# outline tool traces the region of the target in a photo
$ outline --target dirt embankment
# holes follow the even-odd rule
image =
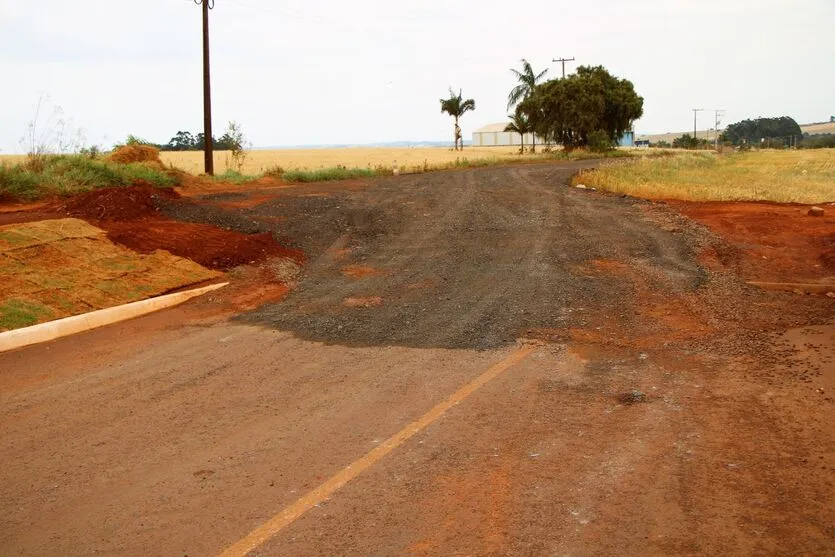
[[[52,210],[85,219],[106,231],[110,240],[141,253],[149,253],[159,249],[190,259],[208,268],[219,270],[226,270],[240,265],[260,263],[272,257],[287,257],[301,264],[304,258],[303,253],[298,250],[288,249],[279,244],[270,233],[247,234],[206,224],[179,222],[166,216],[161,209],[164,203],[175,202],[181,198],[174,190],[155,188],[147,184],[140,184],[131,187],[99,189],[73,198],[66,202],[55,205]]]

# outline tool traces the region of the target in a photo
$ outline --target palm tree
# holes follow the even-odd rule
[[[507,109],[509,109],[521,101],[528,98],[534,91],[535,87],[540,83],[547,73],[548,69],[543,70],[540,74],[535,74],[529,62],[525,59],[521,59],[522,65],[522,71],[511,68],[511,71],[517,79],[518,85],[511,90],[508,97],[508,102]]]
[[[524,138],[525,134],[530,133],[531,129],[527,116],[521,110],[517,109],[514,115],[507,115],[512,120],[504,129],[505,132],[512,132],[519,133],[521,137],[521,144],[520,153],[524,153]]]
[[[529,62],[525,58],[521,59],[522,67],[522,71],[511,68],[511,71],[517,79],[518,84],[509,92],[507,109],[527,99],[534,93],[536,86],[543,80],[549,69],[544,70],[536,75]],[[533,141],[532,152],[535,152],[535,135]]]
[[[454,118],[454,128],[455,150],[458,150],[460,140],[461,150],[463,150],[463,141],[459,124],[459,118],[465,113],[475,109],[475,101],[472,99],[463,100],[462,90],[456,95],[451,87],[449,88],[450,98],[446,99],[440,99],[442,113],[446,113]]]

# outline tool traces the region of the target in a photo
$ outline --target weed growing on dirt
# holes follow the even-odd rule
[[[669,157],[640,158],[625,163],[606,165],[596,170],[583,171],[574,178],[574,184],[582,184],[604,190],[652,199],[675,199],[697,201],[762,201],[812,203],[835,201],[835,153],[831,150],[822,149],[813,151],[759,151],[722,156],[705,152],[688,152]]]
[[[375,176],[375,170],[368,168],[349,168],[341,166],[312,170],[291,170],[286,172],[282,175],[282,179],[287,182],[315,182],[365,178]]]
[[[94,159],[81,155],[54,155],[39,159],[37,167],[33,167],[25,162],[9,166],[0,166],[0,197],[24,200],[31,200],[50,195],[71,195],[104,187],[127,186],[139,181],[147,182],[156,187],[169,187],[178,185],[178,180],[174,175],[154,166],[138,163],[120,164]]]
[[[283,167],[276,165],[268,167],[265,171],[264,169],[263,176],[276,179],[281,179],[286,171]]]
[[[216,181],[237,184],[245,184],[257,180],[260,176],[247,175],[232,169],[227,169],[224,173],[212,176],[212,179]]]

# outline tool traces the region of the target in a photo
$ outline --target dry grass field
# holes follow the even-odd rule
[[[603,165],[597,170],[582,172],[574,178],[574,183],[614,192],[652,199],[673,199],[693,201],[755,201],[759,200],[779,202],[818,203],[835,201],[835,150],[830,149],[791,151],[766,150],[722,156],[707,152],[686,152],[673,157],[632,159],[628,161]]]
[[[454,165],[456,161],[466,159],[470,161],[488,159],[519,158],[518,148],[511,147],[479,148],[465,148],[464,152],[439,147],[390,148],[355,147],[350,148],[293,149],[275,150],[257,150],[249,151],[242,172],[249,175],[260,174],[277,166],[287,170],[313,170],[341,166],[352,168],[392,168],[396,161],[401,170],[432,168]],[[162,152],[161,157],[164,162],[193,174],[200,174],[203,170],[203,152]],[[231,166],[231,157],[228,152],[215,152],[215,172],[220,173]],[[525,157],[534,159],[540,155],[525,155]]]

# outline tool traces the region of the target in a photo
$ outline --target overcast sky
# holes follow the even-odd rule
[[[826,120],[835,112],[835,0],[526,0],[522,2],[479,0],[376,0],[324,1],[218,0],[211,14],[215,133],[219,136],[228,120],[237,120],[255,146],[384,142],[402,140],[447,140],[452,121],[440,112],[439,100],[451,85],[476,101],[477,109],[462,119],[465,138],[478,126],[504,120],[507,93],[514,84],[510,71],[524,57],[556,78],[560,69],[552,57],[576,57],[577,63],[604,66],[617,76],[630,79],[644,99],[644,117],[635,124],[639,134],[692,129],[692,108],[727,109],[726,124],[748,117],[790,115],[801,123]],[[199,131],[202,125],[201,9],[190,0],[39,0],[0,0],[0,75],[4,76],[0,106],[0,151],[17,152],[39,96],[46,95],[86,132],[88,143],[108,146],[130,133],[163,144],[179,129]],[[699,128],[714,117],[704,112]]]

